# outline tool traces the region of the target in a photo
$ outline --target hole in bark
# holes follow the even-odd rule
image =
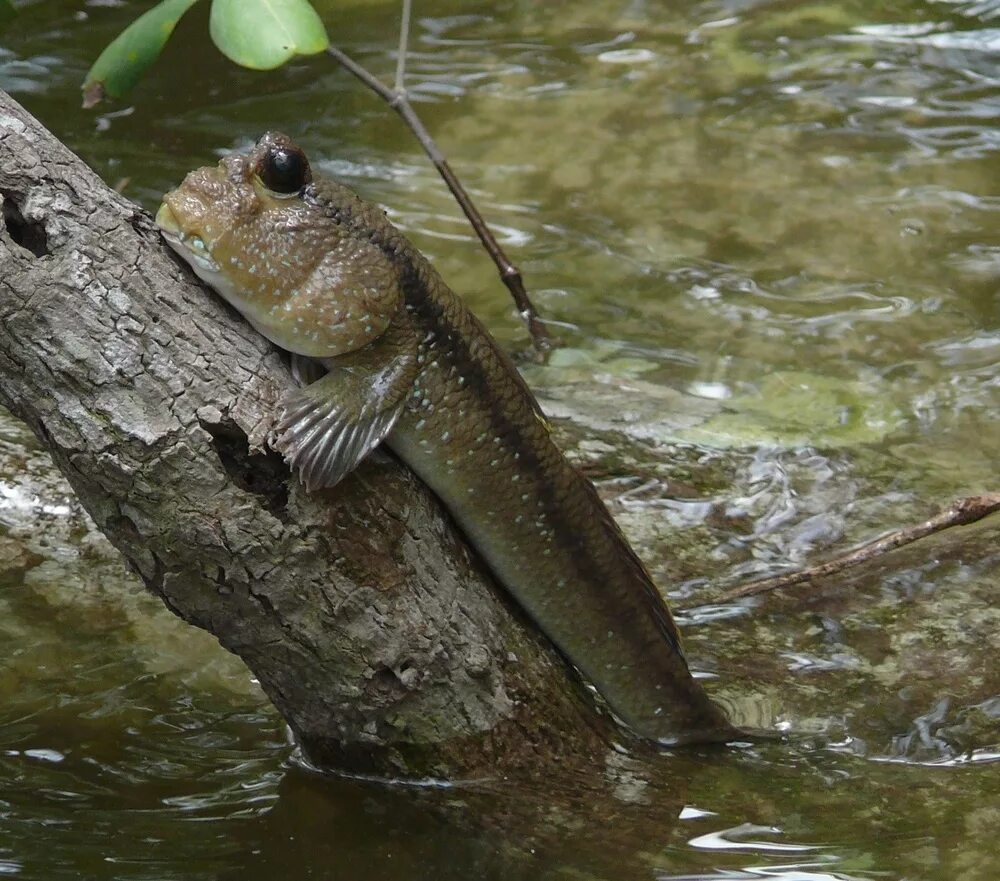
[[[16,243],[32,253],[38,258],[50,254],[47,241],[47,236],[44,227],[41,223],[25,219],[18,205],[10,195],[0,194],[2,198],[2,210],[3,222],[11,239]]]
[[[213,580],[217,586],[218,593],[221,595],[229,595],[233,593],[233,588],[228,582],[228,576],[226,571],[222,566],[218,566],[217,569],[216,574]]]
[[[261,498],[268,510],[283,521],[287,518],[288,486],[291,474],[287,465],[278,453],[250,453],[247,435],[234,423],[228,420],[221,422],[200,421],[201,426],[212,437],[212,444],[226,473],[240,488]]]
[[[372,681],[377,689],[383,692],[393,692],[398,690],[401,686],[399,678],[394,670],[381,664],[375,671],[372,677]]]

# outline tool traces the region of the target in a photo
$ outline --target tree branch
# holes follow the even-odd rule
[[[972,524],[1000,510],[1000,492],[958,499],[945,510],[921,523],[900,529],[828,561],[798,571],[753,581],[724,593],[711,602],[685,607],[682,611],[725,602],[821,580],[872,561],[894,550],[933,534],[954,527]]]
[[[164,245],[147,214],[111,190],[12,99],[0,92],[0,401],[30,426],[70,481],[81,502],[151,590],[176,614],[215,635],[226,648],[243,658],[292,729],[312,763],[323,767],[393,776],[469,777],[584,760],[603,749],[608,731],[562,661],[510,610],[427,490],[388,454],[375,456],[335,489],[310,496],[291,480],[288,467],[264,446],[278,397],[291,381],[285,357],[199,284]]]
[[[327,49],[328,54],[397,112],[416,137],[463,211],[497,268],[501,279],[512,295],[518,312],[526,323],[537,353],[545,353],[553,347],[552,339],[533,305],[525,288],[520,270],[510,261],[436,143],[411,105],[404,86],[406,53],[409,25],[410,0],[404,0],[403,13],[395,88],[388,87],[372,73],[349,57],[341,50],[332,46]]]

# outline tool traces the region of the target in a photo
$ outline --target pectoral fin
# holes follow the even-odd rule
[[[416,338],[408,326],[391,328],[379,339],[359,351],[322,360],[329,373],[309,385],[289,393],[284,400],[284,411],[277,427],[277,438],[273,445],[300,474],[300,478],[309,491],[333,486],[358,465],[390,432],[401,410],[418,371]]]

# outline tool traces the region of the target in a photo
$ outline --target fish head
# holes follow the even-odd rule
[[[155,220],[168,244],[188,262],[196,274],[239,310],[257,330],[286,350],[312,357],[331,357],[363,346],[383,333],[401,303],[398,272],[387,255],[373,245],[362,224],[344,222],[352,204],[360,201],[350,190],[331,181],[315,181],[306,155],[286,134],[270,132],[262,136],[247,154],[231,154],[215,165],[192,170],[177,188],[165,194]]]

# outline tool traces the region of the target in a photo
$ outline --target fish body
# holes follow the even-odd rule
[[[673,618],[652,580],[591,485],[566,460],[552,440],[544,416],[519,374],[479,321],[381,211],[333,180],[313,179],[304,155],[285,135],[271,133],[262,137],[248,156],[228,156],[217,167],[198,169],[166,197],[156,219],[168,240],[214,288],[274,342],[296,355],[319,360],[328,373],[288,396],[275,441],[310,489],[333,485],[383,440],[439,497],[499,581],[569,661],[595,686],[617,717],[638,734],[664,744],[734,739],[738,734],[688,671]]]

